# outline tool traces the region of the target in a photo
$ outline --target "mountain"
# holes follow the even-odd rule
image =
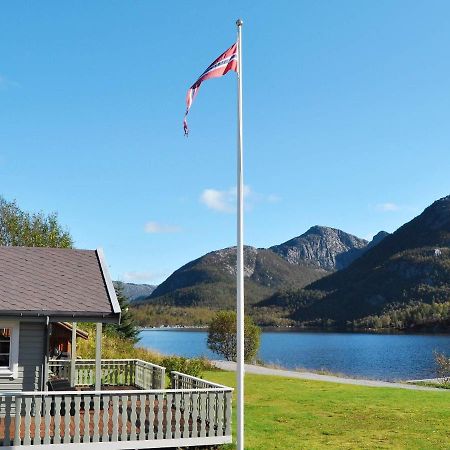
[[[177,270],[155,289],[145,302],[178,306],[205,306],[219,308],[231,307],[235,304],[236,276],[236,246],[211,252],[185,265]],[[246,279],[245,292],[246,303],[252,304],[265,298],[279,289],[302,287],[324,276],[326,272],[319,268],[291,264],[268,249],[257,249],[246,245],[244,249],[244,275]]]
[[[126,283],[122,283],[124,295],[128,298],[130,302],[135,302],[147,297],[155,290],[156,286],[147,284]]]
[[[382,318],[386,321],[398,321],[400,317],[409,317],[411,325],[425,320],[424,314],[433,315],[436,308],[442,312],[437,303],[450,302],[450,195],[436,201],[418,216],[401,227],[391,235],[383,236],[381,242],[368,249],[363,255],[346,268],[312,283],[303,290],[290,294],[289,302],[293,319],[303,322],[328,322],[342,325],[349,322],[358,323],[376,322]],[[272,305],[279,305],[283,301],[275,296],[272,300]],[[431,309],[422,305],[434,305]],[[450,322],[449,317],[442,318]],[[263,306],[269,306],[267,302]]]
[[[327,271],[333,271],[342,269],[348,266],[356,259],[361,256],[365,249],[372,245],[375,241],[369,243],[365,240],[344,232],[338,229],[321,226],[313,226],[303,234],[299,236],[289,240],[284,243],[270,247],[270,250],[277,254],[292,264],[308,265],[312,267],[323,269]],[[377,242],[381,240],[385,232],[376,234]]]

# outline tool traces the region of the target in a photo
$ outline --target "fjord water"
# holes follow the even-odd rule
[[[450,335],[436,334],[387,334],[355,333],[317,332],[293,331],[263,331],[259,358],[266,363],[279,365],[291,369],[298,368],[318,370],[325,370],[350,376],[384,380],[400,380],[430,378],[436,377],[433,352],[438,351],[450,355]],[[141,339],[138,345],[159,351],[165,354],[175,354],[187,357],[205,356],[212,359],[220,359],[220,357],[208,350],[206,343],[208,333],[204,330],[168,329],[142,330],[140,334]]]

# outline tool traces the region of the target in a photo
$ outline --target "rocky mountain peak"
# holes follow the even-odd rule
[[[271,247],[270,250],[276,253],[292,264],[307,265],[329,271],[338,270],[347,266],[355,259],[361,255],[359,250],[365,248],[368,244],[368,242],[353,235],[346,233],[341,230],[329,227],[315,225],[303,234],[288,241],[282,244]]]

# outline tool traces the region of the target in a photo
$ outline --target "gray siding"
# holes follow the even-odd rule
[[[0,378],[0,391],[30,391],[41,390],[42,377],[42,366],[44,362],[45,334],[45,325],[42,323],[34,323],[20,322],[19,349],[18,372],[18,378],[12,380],[10,379]]]

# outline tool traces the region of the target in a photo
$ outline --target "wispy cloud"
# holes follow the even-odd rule
[[[277,203],[281,201],[282,200],[281,197],[275,194],[269,194],[267,197],[267,201],[270,203]]]
[[[211,188],[205,189],[200,196],[200,202],[212,210],[224,213],[233,213],[236,209],[237,191],[235,187],[225,190],[219,190]],[[275,194],[265,195],[254,192],[248,185],[244,185],[244,191],[245,207],[248,209],[252,209],[255,204],[262,202],[274,203],[278,202],[282,199]]]
[[[166,277],[166,274],[149,271],[130,271],[123,273],[121,278],[125,282],[146,282],[151,283],[162,279]]]
[[[375,205],[375,209],[378,211],[383,212],[394,212],[400,210],[401,208],[398,204],[390,202],[385,202],[387,203],[382,203]]]
[[[163,224],[155,221],[150,221],[145,224],[144,229],[146,233],[177,233],[182,231],[181,227],[176,225]]]

